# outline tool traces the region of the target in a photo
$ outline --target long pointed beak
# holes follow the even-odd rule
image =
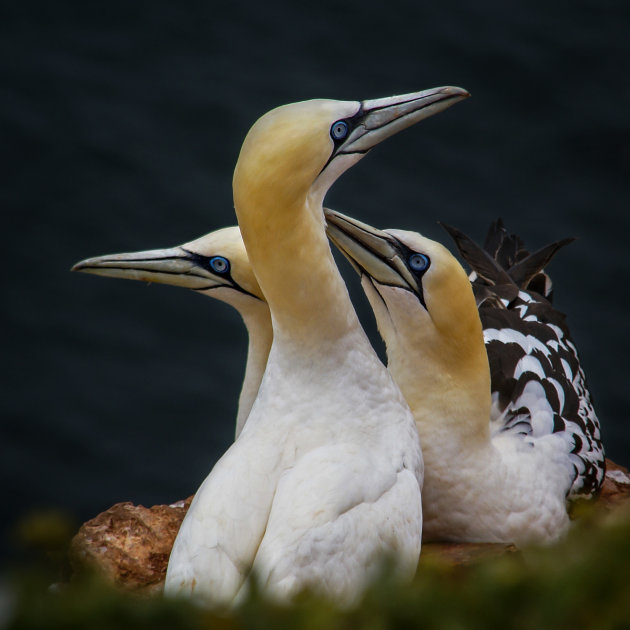
[[[227,284],[225,279],[217,276],[203,266],[204,257],[179,247],[151,250],[136,252],[107,255],[85,259],[74,265],[70,270],[104,276],[179,286],[195,290],[206,289]]]
[[[385,98],[362,101],[360,111],[355,115],[358,123],[353,131],[335,153],[364,153],[383,140],[424,119],[445,110],[457,102],[469,97],[469,93],[460,87],[445,86],[413,93]]]
[[[380,284],[403,288],[417,293],[421,292],[418,282],[410,272],[404,260],[404,253],[399,243],[390,235],[369,225],[325,207],[324,212],[327,225],[326,229],[328,236],[351,263],[360,275],[366,274]]]

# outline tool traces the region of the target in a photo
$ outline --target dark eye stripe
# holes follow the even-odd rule
[[[238,292],[256,299],[262,301],[259,297],[240,286],[231,276],[231,269],[229,260],[221,256],[209,257],[204,256],[183,248],[186,253],[188,259],[200,267],[215,273],[216,273],[210,262],[218,258],[224,260],[227,264],[227,269],[222,274],[224,277],[224,284],[215,284],[204,287],[200,287],[194,290],[199,292],[213,289],[226,288],[230,288]],[[203,278],[204,276],[193,271],[189,273]]]

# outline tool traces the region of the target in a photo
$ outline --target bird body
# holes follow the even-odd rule
[[[246,368],[240,394],[235,433],[236,438],[240,434],[257,394],[267,361],[273,335],[269,310],[253,272],[238,227],[234,226],[209,233],[202,237],[173,248],[107,255],[83,260],[73,266],[72,270],[98,275],[166,284],[187,288],[230,304],[239,312],[247,328],[249,341]]]
[[[352,597],[368,572],[382,559],[375,549],[374,534],[379,533],[377,549],[408,558],[404,573],[413,573],[419,552],[421,515],[418,482],[421,470],[417,433],[408,421],[404,399],[387,400],[386,393],[395,390],[386,371],[370,377],[372,358],[362,349],[362,336],[347,336],[348,357],[339,365],[339,347],[331,349],[321,371],[315,371],[311,360],[272,350],[259,397],[240,437],[214,468],[212,474],[201,486],[178,535],[169,564],[169,581],[182,583],[182,592],[211,594],[213,600],[229,600],[241,586],[252,564],[262,584],[279,597],[309,585],[346,600]],[[358,379],[339,377],[347,372],[367,376],[363,399],[353,395]],[[217,546],[199,545],[200,538]],[[357,362],[365,367],[357,371]]]
[[[235,208],[252,267],[270,308],[274,340],[258,395],[240,437],[219,461],[198,492],[178,534],[169,563],[165,589],[168,594],[192,593],[217,601],[232,602],[246,591],[249,571],[254,570],[267,594],[285,599],[307,586],[346,604],[355,600],[384,555],[391,554],[402,576],[412,576],[420,553],[422,458],[414,420],[397,386],[376,356],[360,326],[325,236],[322,200],[332,182],[380,140],[462,98],[467,93],[452,87],[366,102],[311,101],[285,106],[263,116],[251,129],[243,145],[233,180]]]
[[[425,478],[423,490],[424,540],[438,540],[529,543],[554,541],[565,532],[569,524],[566,500],[579,473],[574,452],[581,438],[570,430],[557,430],[560,426],[550,408],[547,374],[537,381],[530,379],[524,390],[510,401],[502,400],[501,413],[509,406],[514,414],[529,417],[530,431],[510,430],[509,421],[492,414],[493,400],[488,354],[493,354],[498,365],[505,350],[500,344],[486,346],[473,288],[462,267],[445,247],[416,233],[397,230],[381,231],[329,210],[327,216],[329,235],[361,274],[361,282],[371,304],[387,347],[388,367],[413,411],[423,447]],[[524,360],[514,373],[515,379],[532,368],[531,360]],[[544,345],[544,339],[531,339],[532,346]],[[556,352],[552,343],[546,347],[548,353]],[[565,378],[564,372],[554,378]]]

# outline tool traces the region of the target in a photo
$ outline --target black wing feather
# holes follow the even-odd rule
[[[448,232],[455,241],[462,256],[477,274],[489,284],[509,283],[510,279],[503,269],[493,257],[493,256],[479,246],[462,232],[451,226],[441,223],[442,227]]]
[[[565,434],[570,447],[567,454],[575,471],[575,478],[567,494],[568,498],[591,496],[597,493],[603,482],[605,463],[599,425],[583,371],[563,314],[550,304],[552,282],[544,270],[558,250],[574,240],[569,238],[554,242],[532,253],[528,251],[519,237],[508,232],[499,218],[491,224],[483,249],[455,227],[443,225],[454,240],[462,256],[475,274],[471,279],[484,331],[489,361],[494,413],[490,423],[495,432],[515,434],[535,447],[537,437],[527,400],[532,400],[532,391],[542,392],[534,406],[546,408],[548,418],[547,433]]]

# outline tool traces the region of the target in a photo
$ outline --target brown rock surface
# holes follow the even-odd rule
[[[610,510],[621,505],[626,505],[630,500],[630,474],[628,469],[613,462],[607,459],[606,462],[606,475],[602,486],[601,493],[596,504],[608,510]]]
[[[71,563],[76,575],[86,568],[95,568],[116,584],[128,590],[148,592],[160,591],[165,577],[168,560],[175,537],[192,499],[191,498],[169,505],[159,505],[148,508],[128,502],[117,504],[82,525],[72,541],[70,551]]]
[[[82,525],[71,544],[71,560],[75,573],[79,573],[83,567],[95,567],[116,584],[128,590],[146,593],[159,592],[162,587],[171,548],[180,525],[192,498],[169,505],[159,505],[148,508],[127,503],[119,503]],[[461,565],[485,558],[517,550],[513,545],[489,543],[428,543],[423,545],[422,562],[430,562],[438,559],[452,565]],[[627,469],[608,460],[606,476],[597,505],[608,511],[630,502],[630,474]]]

